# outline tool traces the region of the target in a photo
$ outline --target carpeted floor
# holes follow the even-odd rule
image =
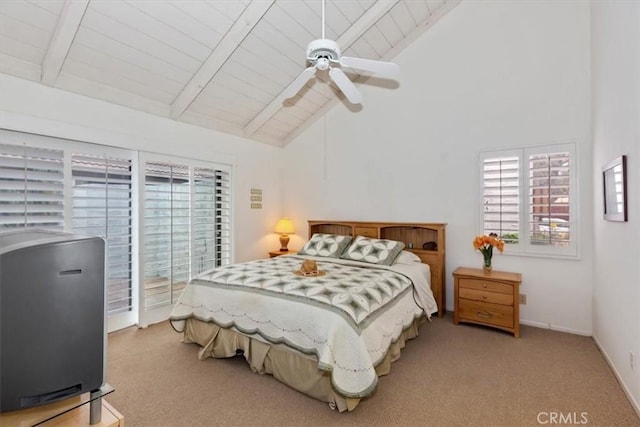
[[[108,360],[108,382],[117,390],[106,399],[125,416],[125,426],[336,426],[524,426],[570,424],[597,426],[640,426],[640,421],[604,359],[591,338],[523,326],[520,340],[497,330],[467,325],[454,326],[450,315],[421,326],[419,337],[408,342],[399,361],[393,364],[391,374],[380,379],[376,393],[350,413],[333,412],[327,404],[312,399],[287,387],[271,377],[253,373],[241,356],[230,359],[197,361],[197,345],[181,343],[181,336],[166,322],[143,329],[129,328],[109,335]]]

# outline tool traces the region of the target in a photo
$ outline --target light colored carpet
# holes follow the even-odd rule
[[[253,373],[243,358],[197,360],[197,345],[181,343],[181,336],[166,322],[143,329],[130,328],[110,334],[108,345],[108,382],[117,390],[106,399],[125,416],[125,426],[336,426],[519,426],[552,425],[550,416],[566,424],[585,424],[589,426],[640,426],[640,421],[604,359],[591,338],[522,326],[520,340],[497,330],[467,325],[454,326],[449,315],[421,325],[420,336],[408,342],[399,361],[393,364],[391,374],[380,379],[375,395],[363,401],[351,414],[332,411],[327,404],[312,399],[283,385],[272,377]]]

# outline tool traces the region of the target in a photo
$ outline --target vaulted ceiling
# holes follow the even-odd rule
[[[307,43],[322,36],[321,0],[174,0],[1,0],[0,5],[0,72],[180,121],[280,146],[285,145],[335,102],[349,103],[333,84],[322,76],[311,80],[296,97],[286,100],[281,92],[307,67],[305,55]],[[337,41],[344,56],[390,60],[458,4],[461,0],[327,0],[326,5],[326,37]],[[368,76],[344,69],[357,86],[366,84]],[[375,90],[394,90],[381,86]]]

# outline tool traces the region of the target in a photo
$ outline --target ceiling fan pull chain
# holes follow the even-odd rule
[[[325,39],[325,0],[322,0],[322,39]]]

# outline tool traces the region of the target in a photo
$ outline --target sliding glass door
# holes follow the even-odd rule
[[[135,324],[137,320],[135,285],[133,279],[133,256],[136,244],[133,239],[134,209],[135,200],[132,171],[135,166],[134,152],[103,146],[43,136],[4,130],[0,130],[0,230],[31,228],[70,232],[78,234],[102,237],[106,241],[107,266],[106,291],[108,326],[110,331]]]
[[[222,165],[208,164],[193,160],[170,158],[144,153],[140,155],[143,175],[140,180],[143,205],[141,209],[141,232],[144,249],[141,253],[140,325],[144,326],[160,321],[166,318],[189,280],[196,275],[213,267],[229,263],[231,250],[229,169]]]
[[[137,324],[144,326],[166,319],[181,292],[192,277],[210,269],[231,262],[231,167],[227,165],[159,155],[12,131],[0,130],[0,231],[21,228],[40,228],[101,237],[105,240],[107,252],[106,303],[109,331]]]
[[[132,257],[132,160],[115,158],[100,155],[95,155],[73,153],[72,158],[72,229],[73,233],[103,237],[106,243],[107,261],[106,293],[107,313],[113,323],[125,314],[126,322],[118,321],[123,326],[128,326],[136,319],[132,313],[133,308]]]

